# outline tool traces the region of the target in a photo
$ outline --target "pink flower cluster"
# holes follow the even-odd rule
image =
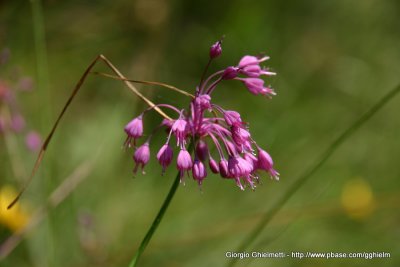
[[[25,143],[27,148],[32,151],[36,151],[40,148],[41,142],[41,137],[37,132],[32,130],[26,131],[26,124],[25,119],[20,110],[16,92],[19,91],[24,92],[32,90],[33,82],[31,78],[27,77],[21,77],[17,83],[4,79],[4,74],[2,71],[0,78],[0,136],[13,133],[21,133],[25,132]],[[5,49],[0,52],[0,67],[6,64],[10,56],[10,50]]]
[[[248,128],[248,124],[244,122],[237,111],[227,110],[211,102],[211,95],[221,82],[225,80],[240,80],[251,94],[270,97],[276,94],[274,90],[264,84],[263,76],[271,76],[276,74],[264,68],[260,64],[269,58],[245,55],[236,66],[230,66],[211,75],[201,81],[189,106],[188,110],[180,109],[168,104],[159,104],[155,106],[169,109],[176,113],[176,119],[164,119],[157,129],[166,128],[169,133],[166,142],[157,153],[157,159],[162,167],[163,172],[172,163],[174,152],[171,144],[173,136],[179,149],[176,161],[176,167],[181,172],[181,182],[186,171],[189,176],[191,171],[193,177],[200,185],[207,176],[207,161],[210,171],[224,178],[234,180],[241,190],[248,186],[254,189],[259,180],[259,171],[266,171],[274,179],[279,180],[279,173],[274,169],[272,157],[264,150],[260,148],[252,138]],[[127,135],[125,146],[135,146],[133,158],[136,164],[135,173],[140,166],[143,171],[144,166],[150,161],[150,150],[149,145],[152,135],[140,146],[136,148],[136,140],[143,136],[143,118],[146,113],[156,107],[150,107],[127,124],[124,129]],[[221,40],[211,46],[209,63],[222,53]],[[195,142],[194,158],[187,150],[187,142]],[[214,145],[218,154],[218,161],[212,156],[209,147],[210,143]]]

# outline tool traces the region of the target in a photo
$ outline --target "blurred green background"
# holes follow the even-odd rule
[[[257,191],[240,191],[232,182],[210,174],[204,182],[202,193],[194,181],[189,180],[178,191],[166,215],[139,264],[143,266],[222,266],[228,262],[225,252],[233,251],[275,201],[302,172],[314,163],[329,144],[382,96],[399,82],[400,54],[400,3],[396,1],[365,0],[361,1],[244,1],[123,0],[107,1],[42,1],[46,47],[35,47],[35,33],[40,39],[40,17],[34,23],[38,1],[0,1],[0,46],[11,51],[10,61],[0,70],[1,79],[12,83],[15,69],[34,78],[35,89],[28,94],[20,94],[18,101],[29,127],[37,129],[43,135],[47,134],[77,81],[96,55],[103,54],[129,78],[165,82],[193,92],[208,59],[208,47],[224,34],[223,54],[212,66],[212,71],[236,64],[243,55],[264,52],[272,58],[265,64],[279,74],[268,81],[279,94],[271,100],[253,96],[238,82],[228,81],[216,91],[213,100],[225,108],[238,110],[249,123],[253,138],[273,156],[282,181],[273,183],[265,174]],[[121,82],[90,75],[56,133],[38,173],[22,199],[23,216],[30,219],[38,208],[46,204],[51,193],[78,168],[86,167],[86,174],[77,173],[83,181],[35,227],[26,233],[17,248],[1,262],[0,266],[126,266],[155,216],[176,174],[175,166],[171,166],[163,177],[154,156],[166,137],[160,134],[151,145],[152,158],[145,175],[138,174],[133,179],[131,153],[121,149],[125,138],[123,128],[130,119],[139,114],[144,107]],[[238,266],[354,266],[400,266],[399,160],[400,152],[400,97],[396,97],[344,144],[323,167],[295,194],[258,238],[249,251],[390,252],[391,259],[248,259],[239,261]],[[7,150],[7,138],[0,134],[0,186],[12,185],[16,189],[22,182],[13,171],[13,163],[22,173],[29,173],[36,155],[26,151],[22,135],[11,136],[17,145]],[[154,101],[186,107],[186,98],[161,88],[137,86]],[[147,132],[161,120],[154,112],[144,121]],[[1,243],[14,232],[5,222],[0,227]],[[110,72],[101,62],[96,71]],[[4,213],[4,197],[1,204]]]

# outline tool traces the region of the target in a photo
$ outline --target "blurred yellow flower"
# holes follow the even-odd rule
[[[375,208],[375,201],[373,193],[371,188],[369,184],[365,179],[360,178],[356,178],[350,180],[346,182],[342,190],[341,200],[343,208],[349,217],[356,220],[361,220],[366,218],[371,215]]]
[[[0,188],[0,224],[1,224],[9,228],[10,230],[15,232],[23,228],[28,222],[30,216],[27,211],[23,209],[19,203],[16,203],[11,209],[7,209],[7,207],[16,196],[17,194],[16,190],[10,186],[6,185]]]

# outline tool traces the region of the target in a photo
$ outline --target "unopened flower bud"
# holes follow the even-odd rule
[[[201,185],[203,180],[207,175],[207,173],[206,169],[204,165],[201,161],[197,160],[196,159],[193,165],[192,170],[193,179],[197,180],[200,186]]]
[[[225,159],[221,159],[219,163],[219,167],[220,175],[224,178],[228,178],[230,177],[228,169],[228,161]]]
[[[197,156],[200,160],[204,162],[207,159],[209,151],[208,152],[208,147],[206,142],[202,140],[201,140],[197,143],[195,151]]]
[[[217,41],[216,43],[211,46],[209,56],[210,54],[210,58],[213,59],[219,56],[222,52],[221,41]]]
[[[219,167],[217,162],[212,158],[210,158],[209,162],[209,166],[212,172],[216,174],[217,173],[219,173]]]

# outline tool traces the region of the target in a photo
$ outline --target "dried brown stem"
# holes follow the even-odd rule
[[[130,79],[126,79],[116,76],[104,73],[98,72],[92,72],[92,74],[94,74],[110,78],[125,81],[149,85],[157,85],[177,92],[192,98],[195,98],[195,96],[185,91],[171,85],[164,83],[160,82],[148,81],[134,80]]]
[[[166,114],[158,107],[151,101],[148,99],[135,88],[127,79],[127,78],[122,75],[119,71],[105,56],[101,55],[99,55],[99,57],[107,66],[111,68],[114,73],[122,80],[123,80],[126,85],[142,100],[147,103],[150,107],[152,107],[162,116],[167,119],[172,120],[172,118],[171,118]],[[90,73],[90,69],[88,69],[89,71]]]
[[[18,201],[29,185],[37,171],[42,161],[47,148],[60,122],[66,111],[80,89],[83,83],[92,69],[99,60],[103,61],[117,76],[121,78],[130,90],[134,93],[142,100],[147,103],[150,107],[154,107],[157,112],[165,118],[171,120],[171,118],[166,114],[158,107],[154,103],[148,99],[135,88],[121,73],[106,57],[102,55],[98,55],[87,68],[78,82],[75,87],[69,98],[63,108],[51,130],[44,142],[37,157],[36,161],[29,177],[25,184],[24,184],[16,198],[8,205],[7,209],[9,209]]]

